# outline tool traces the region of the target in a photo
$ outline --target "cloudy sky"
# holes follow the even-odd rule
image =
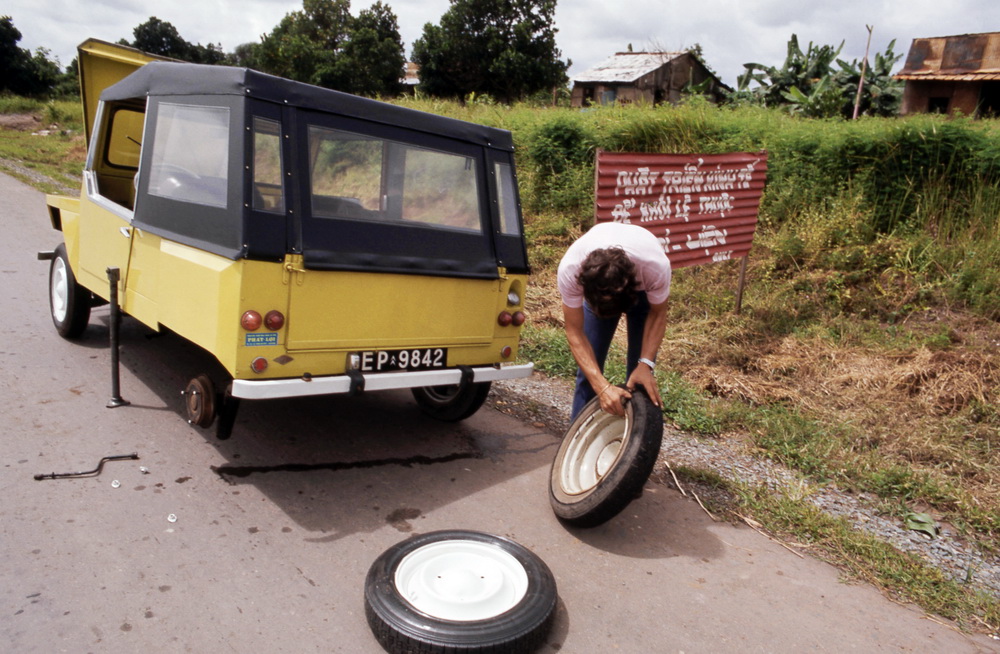
[[[896,53],[905,55],[913,38],[1000,31],[1000,2],[996,0],[843,0],[825,3],[809,0],[560,0],[556,13],[557,43],[563,58],[571,60],[570,77],[632,44],[634,50],[677,50],[700,43],[708,63],[731,86],[747,61],[780,66],[791,34],[796,33],[803,48],[811,42],[821,45],[845,45],[840,57],[849,61],[863,58],[867,36],[866,25],[873,25],[872,52],[882,52],[894,38]],[[20,48],[46,47],[64,66],[74,58],[76,45],[90,37],[111,41],[132,37],[132,29],[152,16],[174,24],[183,38],[196,44],[220,43],[226,52],[240,44],[258,40],[288,13],[301,8],[301,0],[91,0],[4,0],[0,15],[10,15],[23,36]],[[407,56],[426,23],[438,23],[450,0],[383,0],[397,14]],[[368,7],[374,0],[353,0],[352,14]]]

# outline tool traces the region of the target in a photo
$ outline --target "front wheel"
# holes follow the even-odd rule
[[[74,339],[80,336],[86,328],[89,322],[91,307],[91,293],[78,284],[69,263],[64,244],[58,244],[50,266],[49,289],[49,301],[52,320],[58,334],[67,339]]]
[[[555,579],[548,567],[536,554],[510,539],[469,530],[449,530],[420,535],[389,548],[370,566],[365,585],[365,610],[369,625],[380,644],[391,654],[469,654],[480,652],[531,653],[543,645],[552,624],[557,598]]]
[[[436,419],[444,421],[460,421],[474,414],[484,403],[487,397],[491,386],[491,382],[490,382],[412,388],[412,393],[420,409],[426,414]]]

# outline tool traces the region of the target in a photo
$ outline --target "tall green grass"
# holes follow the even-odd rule
[[[529,235],[572,238],[592,223],[594,158],[596,150],[693,153],[766,150],[769,154],[768,184],[762,199],[756,257],[774,250],[776,274],[782,268],[798,276],[803,270],[832,268],[843,272],[844,285],[870,282],[889,270],[907,277],[910,283],[994,320],[1000,319],[1000,295],[993,292],[1000,278],[1000,132],[994,122],[926,115],[892,119],[867,118],[856,121],[803,119],[760,108],[721,108],[699,101],[680,106],[618,106],[582,110],[450,105],[450,115],[512,130],[516,142],[522,202],[529,217]],[[543,252],[538,261],[547,266],[554,257]]]

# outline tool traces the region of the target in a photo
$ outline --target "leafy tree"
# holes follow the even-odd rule
[[[190,49],[190,44],[180,36],[178,31],[171,23],[163,21],[152,15],[146,22],[139,25],[133,29],[134,39],[129,45],[148,53],[178,59],[186,59]]]
[[[379,1],[355,18],[350,15],[350,0],[303,0],[303,10],[289,13],[270,34],[264,36],[259,46],[241,53],[261,70],[287,78],[352,93],[372,95],[392,95],[397,94],[404,64],[402,40],[399,34],[397,18],[388,6]]]
[[[52,91],[52,95],[56,97],[70,97],[74,96],[79,97],[80,90],[79,81],[78,58],[74,57],[70,63],[59,77]]]
[[[556,48],[554,20],[556,0],[451,0],[451,7],[442,17],[439,25],[426,24],[421,38],[413,44],[413,59],[420,67],[421,89],[434,96],[463,98],[471,94],[488,95],[507,103],[520,99],[544,89],[551,89],[565,83],[568,64],[560,60],[561,52]]]
[[[388,5],[378,1],[368,9],[361,11],[354,22],[349,41],[345,45],[341,62],[346,69],[340,75],[348,80],[347,86],[353,94],[374,96],[378,95],[397,96],[402,86],[400,80],[405,63],[403,44],[399,32],[397,18]]]
[[[303,0],[303,10],[288,13],[268,35],[263,36],[258,53],[257,63],[266,72],[298,81],[325,86],[338,86],[335,62],[348,36],[350,25],[349,0]]]
[[[217,64],[221,63],[225,60],[225,56],[220,45],[210,44],[206,46],[191,43],[182,38],[175,26],[152,15],[148,20],[133,29],[133,41],[122,39],[119,43],[133,47],[148,53],[194,63]]]
[[[254,42],[248,42],[236,46],[233,52],[227,55],[227,63],[236,66],[263,70],[262,65],[258,63],[261,44]]]
[[[49,58],[49,50],[40,47],[33,53],[17,45],[23,35],[14,25],[11,16],[1,16],[0,21],[0,70],[4,71],[0,79],[0,92],[10,92],[18,95],[41,96],[49,94],[62,76],[58,63]]]

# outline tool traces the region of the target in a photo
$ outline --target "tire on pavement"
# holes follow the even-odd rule
[[[555,456],[550,473],[550,503],[557,517],[567,524],[579,527],[593,527],[608,521],[619,513],[640,493],[654,466],[662,443],[663,415],[640,387],[626,405],[625,418],[619,417],[600,410],[599,398],[595,398],[584,407],[570,426]]]
[[[551,628],[557,601],[556,582],[547,565],[534,553],[510,539],[476,531],[448,530],[420,535],[392,546],[378,557],[368,571],[364,592],[366,617],[373,634],[385,650],[393,654],[438,654],[488,652],[531,653],[543,645]]]
[[[67,339],[77,339],[89,324],[92,294],[78,283],[68,261],[65,245],[60,242],[55,251],[55,255],[51,261],[49,275],[49,301],[52,320],[58,334]]]

